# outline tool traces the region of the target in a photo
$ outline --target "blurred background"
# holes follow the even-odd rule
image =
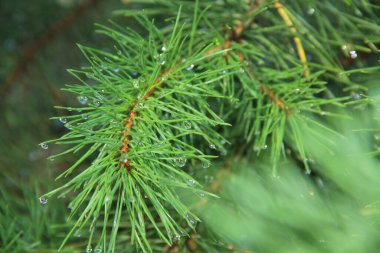
[[[32,1],[14,0],[1,0],[0,6],[0,148],[0,252],[24,252],[28,250],[56,249],[62,238],[54,238],[54,243],[49,235],[61,229],[59,225],[50,226],[46,223],[62,224],[65,219],[62,215],[66,213],[63,199],[54,209],[41,208],[38,197],[42,192],[46,192],[54,182],[54,175],[65,168],[66,164],[53,163],[45,158],[55,152],[52,147],[40,147],[39,143],[62,135],[67,130],[59,120],[48,120],[54,116],[63,116],[68,112],[53,108],[56,106],[62,106],[75,103],[76,98],[60,90],[67,83],[72,83],[73,79],[65,70],[69,68],[78,68],[84,65],[85,60],[75,43],[103,48],[105,37],[98,36],[94,31],[94,22],[106,24],[108,19],[112,17],[112,12],[124,6],[121,0],[36,0]]]

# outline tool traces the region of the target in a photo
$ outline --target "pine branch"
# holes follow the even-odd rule
[[[173,244],[173,235],[188,234],[177,221],[172,218],[173,213],[185,219],[188,226],[194,228],[198,218],[184,205],[176,194],[175,189],[186,189],[196,193],[211,194],[195,187],[200,185],[193,178],[181,169],[185,164],[187,159],[195,159],[205,162],[214,156],[205,154],[194,146],[200,138],[216,147],[222,138],[211,126],[218,124],[227,125],[210,109],[207,101],[211,98],[225,98],[216,90],[220,83],[234,66],[220,67],[213,63],[224,51],[207,54],[211,46],[201,45],[192,55],[186,52],[188,40],[184,36],[184,26],[180,26],[179,15],[169,40],[163,48],[161,55],[156,56],[160,43],[158,29],[145,17],[137,18],[144,26],[149,28],[149,40],[143,40],[141,36],[129,30],[123,32],[102,26],[99,31],[115,40],[120,46],[116,55],[81,46],[79,47],[92,66],[88,69],[70,72],[84,85],[68,86],[67,91],[78,94],[79,103],[90,105],[83,108],[68,108],[66,109],[86,112],[68,117],[66,125],[71,131],[58,140],[49,141],[73,146],[66,151],[53,157],[86,149],[81,158],[58,178],[65,177],[73,173],[76,168],[91,156],[96,156],[94,162],[61,187],[45,195],[50,197],[60,192],[69,192],[83,186],[83,190],[72,200],[72,216],[78,213],[79,217],[70,233],[63,243],[78,229],[82,229],[87,223],[90,227],[90,247],[97,221],[102,216],[106,222],[113,218],[114,224],[109,242],[105,241],[107,230],[102,232],[97,246],[110,251],[114,249],[123,211],[127,211],[131,241],[145,252],[151,252],[152,248],[148,242],[145,222],[149,222],[162,240],[168,244]],[[97,82],[96,86],[90,85],[83,76]],[[131,78],[136,69],[140,74],[140,78]],[[131,45],[139,47],[141,51],[129,50]],[[116,203],[116,212],[111,215],[111,207]],[[166,117],[167,113],[173,115],[172,119]],[[118,170],[122,166],[127,170]]]
[[[351,97],[344,92],[364,86],[349,78],[350,70],[345,72],[339,62],[339,52],[343,36],[339,33],[334,40],[325,35],[323,31],[335,28],[319,20],[315,21],[299,18],[300,9],[305,9],[306,3],[261,1],[249,3],[237,0],[213,3],[213,1],[178,2],[159,0],[129,1],[147,5],[146,15],[177,14],[179,4],[183,3],[183,17],[172,22],[154,24],[137,10],[130,9],[119,13],[134,16],[147,31],[145,36],[116,25],[112,28],[100,26],[98,31],[113,40],[115,53],[79,46],[91,66],[71,72],[81,84],[68,86],[66,90],[77,95],[83,107],[66,109],[79,113],[67,118],[70,132],[52,143],[70,145],[67,150],[52,157],[81,152],[81,158],[58,178],[70,177],[65,185],[45,195],[50,197],[60,192],[66,193],[81,189],[71,203],[72,215],[77,221],[68,238],[78,229],[90,227],[89,247],[94,246],[94,238],[99,239],[95,246],[109,252],[115,251],[120,234],[129,234],[122,238],[130,242],[145,252],[164,251],[178,252],[187,248],[173,246],[178,238],[191,235],[198,219],[181,197],[181,192],[214,196],[201,188],[196,176],[183,169],[190,159],[189,171],[217,156],[205,154],[224,149],[225,139],[232,140],[232,155],[239,149],[241,155],[263,158],[268,154],[272,165],[272,176],[277,176],[277,167],[283,159],[294,159],[285,150],[289,146],[303,163],[303,168],[308,175],[312,168],[308,160],[311,154],[303,140],[304,132],[317,136],[316,141],[329,138],[317,133],[315,126],[321,127],[318,118],[345,117],[339,111]],[[352,27],[352,12],[339,10],[334,6],[324,6],[324,2],[316,4],[327,12],[344,13],[342,22]],[[350,46],[347,56],[354,55],[355,50],[368,50],[358,45]],[[374,72],[380,68],[356,68],[352,73],[363,71]],[[230,175],[230,171],[215,172],[221,179]],[[220,188],[219,177],[210,188]],[[233,123],[234,127],[227,130],[225,122]],[[308,61],[305,52],[311,53],[314,58]],[[363,30],[355,31],[364,37]],[[335,134],[332,125],[328,132]],[[285,36],[293,39],[284,42]],[[192,244],[194,238],[185,241]],[[236,243],[236,249],[244,248]]]

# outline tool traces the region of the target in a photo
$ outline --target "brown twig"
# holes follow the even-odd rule
[[[134,119],[138,116],[138,112],[136,109],[136,105],[138,104],[138,100],[135,100],[130,107],[130,111],[124,125],[125,129],[122,132],[122,136],[123,140],[122,142],[121,153],[125,155],[129,152],[129,140],[130,142],[129,134],[132,129],[134,125],[133,123]],[[162,83],[162,78],[175,70],[175,66],[168,71],[163,71],[161,76],[157,77],[150,88],[148,90],[143,97],[144,100],[146,100],[154,94],[159,84]],[[125,167],[128,172],[132,171],[131,170],[131,168],[130,161],[127,159],[122,159],[120,162],[121,165]]]
[[[22,77],[23,73],[28,65],[33,60],[37,53],[57,37],[61,32],[69,27],[75,23],[85,12],[91,8],[96,6],[101,0],[86,0],[74,9],[67,15],[55,23],[39,38],[35,41],[25,46],[22,54],[17,63],[15,67],[6,78],[4,83],[1,87],[0,92],[0,97],[4,97],[10,89],[14,83]]]
[[[310,73],[307,62],[307,58],[304,49],[302,42],[294,25],[288,13],[288,11],[282,3],[277,0],[276,0],[275,5],[276,8],[279,14],[292,33],[294,34],[294,43],[295,43],[299,58],[302,64],[304,69],[304,73],[305,77],[311,76],[310,75]]]

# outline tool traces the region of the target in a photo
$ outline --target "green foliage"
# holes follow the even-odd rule
[[[379,193],[378,184],[380,177],[378,169],[379,161],[372,155],[368,151],[373,139],[373,134],[361,131],[369,126],[378,128],[377,122],[372,121],[364,122],[350,116],[349,120],[335,122],[337,132],[332,132],[324,127],[310,126],[303,121],[298,123],[306,130],[302,135],[302,140],[306,149],[312,158],[313,171],[311,175],[302,173],[293,162],[285,162],[281,164],[281,171],[278,177],[272,177],[268,172],[268,164],[260,162],[240,161],[235,164],[233,169],[236,173],[225,182],[221,201],[216,201],[202,212],[205,222],[229,244],[236,245],[257,252],[375,252],[379,246]],[[370,115],[366,114],[364,118],[371,119]]]
[[[173,211],[188,222],[189,227],[194,227],[198,219],[180,200],[176,192],[178,188],[185,188],[199,194],[203,190],[193,186],[199,185],[191,176],[182,169],[188,159],[195,163],[208,163],[207,159],[212,157],[195,146],[197,140],[202,139],[213,148],[220,148],[223,137],[214,130],[215,125],[226,125],[221,118],[211,110],[208,101],[217,98],[221,100],[224,96],[217,90],[228,70],[234,66],[218,66],[214,61],[215,56],[224,52],[207,53],[213,45],[202,44],[191,54],[187,52],[191,42],[186,37],[177,17],[170,40],[162,42],[156,26],[145,18],[140,17],[141,26],[148,28],[149,36],[147,40],[130,30],[113,29],[99,26],[99,32],[112,38],[117,44],[114,54],[79,45],[91,66],[83,69],[69,71],[80,81],[81,85],[69,85],[65,90],[76,94],[80,103],[88,105],[82,107],[65,109],[82,112],[61,120],[70,131],[59,139],[42,144],[54,143],[70,145],[69,149],[50,158],[54,159],[64,154],[75,153],[84,150],[82,157],[58,178],[67,177],[89,157],[95,157],[92,163],[84,170],[78,173],[61,187],[45,195],[49,197],[58,192],[68,193],[82,187],[81,191],[69,205],[72,210],[70,218],[79,213],[74,227],[68,236],[90,223],[90,239],[88,247],[92,245],[92,238],[100,219],[105,225],[112,220],[114,225],[109,232],[104,225],[99,237],[94,243],[96,247],[112,252],[115,248],[117,234],[121,222],[128,221],[132,242],[145,251],[152,251],[147,240],[147,220],[154,227],[160,238],[168,244],[172,244],[173,236],[187,234],[173,217]]]
[[[61,207],[68,203],[70,212],[56,208],[37,210],[35,205],[31,205],[32,217],[40,217],[42,212],[54,214],[50,226],[44,225],[46,220],[33,219],[32,224],[38,223],[35,241],[43,241],[42,230],[47,230],[47,238],[64,239],[60,249],[70,252],[85,248],[99,252],[224,252],[251,250],[261,252],[293,252],[299,249],[309,252],[355,250],[366,244],[372,252],[376,249],[376,227],[371,227],[372,217],[356,213],[376,201],[378,176],[374,171],[376,159],[357,155],[354,160],[346,155],[365,151],[372,156],[379,153],[366,136],[378,131],[378,124],[372,120],[376,102],[366,93],[377,80],[377,44],[379,40],[379,7],[369,1],[258,1],[235,0],[210,1],[129,0],[126,10],[116,11],[117,18],[128,17],[128,28],[112,21],[110,27],[97,24],[98,38],[108,38],[104,49],[78,45],[88,63],[79,69],[68,71],[77,80],[63,88],[79,101],[56,107],[63,114],[52,118],[54,122],[60,121],[67,129],[62,137],[41,144],[42,148],[52,147],[57,152],[49,158],[66,169],[58,177],[60,186],[42,196],[50,199],[48,207],[52,206],[53,195],[62,197],[57,205]],[[1,241],[8,248],[23,249],[19,234],[14,225],[15,219],[7,219],[2,225]],[[242,170],[242,177],[233,176],[221,201],[214,206],[207,204],[217,195],[222,179],[231,173],[231,168]],[[355,131],[361,139],[356,139],[339,122],[346,126],[356,125],[350,118],[360,116],[361,124]],[[353,235],[355,229],[363,231],[358,240],[352,240],[348,248],[341,247],[345,239]],[[9,217],[15,208],[0,204],[1,217]],[[58,213],[68,215],[67,225],[55,217]],[[352,167],[355,163],[364,169],[358,174]],[[211,208],[211,217],[199,211]],[[352,170],[346,174],[335,168],[344,168]],[[317,241],[333,238],[328,244]],[[52,239],[51,249],[58,243]],[[70,167],[65,163],[74,160]],[[240,237],[245,232],[249,238]]]

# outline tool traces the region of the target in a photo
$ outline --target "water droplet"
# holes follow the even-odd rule
[[[82,114],[82,119],[87,120],[88,119],[88,115],[86,114]]]
[[[115,68],[114,71],[116,73],[117,73],[121,70],[119,68]]]
[[[167,62],[164,60],[159,63],[162,65],[163,65]]]
[[[176,242],[180,240],[181,238],[181,236],[177,234],[173,237],[173,242]]]
[[[216,148],[215,144],[211,143],[209,144],[209,148],[213,149],[217,149]]]
[[[186,121],[185,121],[183,125],[184,128],[187,129],[191,129],[192,126],[190,122]]]
[[[79,96],[78,99],[79,103],[83,105],[85,105],[87,103],[88,99],[86,96]]]
[[[186,216],[186,217],[190,223],[193,228],[196,224],[196,221],[194,217],[189,213],[187,211]]]
[[[136,201],[134,197],[133,196],[129,198],[129,202],[132,203],[134,203]]]
[[[96,107],[100,107],[101,104],[100,101],[94,101]]]
[[[222,74],[227,74],[227,72],[228,71],[224,70],[223,69]]]
[[[245,70],[242,68],[240,68],[239,72],[240,70],[240,73],[245,73]]]
[[[315,9],[313,8],[309,8],[307,11],[307,12],[309,15],[313,15],[315,13]]]
[[[204,161],[202,164],[202,168],[206,168],[205,169],[210,167],[211,163],[208,161]]]
[[[168,228],[167,233],[170,238],[172,238],[173,234],[172,236],[172,233]]]
[[[143,83],[145,83],[146,79],[145,81],[145,78],[141,77],[143,78],[140,78],[140,82]]]
[[[63,117],[59,118],[59,121],[64,124],[67,123],[67,119],[65,118],[61,118]]]
[[[203,192],[199,194],[200,196],[200,198],[205,198],[205,192],[204,194]]]
[[[164,45],[161,49],[164,53],[167,49]]]
[[[195,65],[193,64],[190,65],[190,66],[185,69],[188,71],[189,71],[193,69]]]
[[[39,200],[41,204],[42,205],[46,205],[48,203],[48,199],[44,197],[40,197]]]
[[[133,79],[133,87],[135,88],[139,88],[139,80],[135,79],[134,81]]]
[[[192,179],[188,179],[187,181],[190,186],[194,187],[196,185],[196,181]]]
[[[221,149],[220,152],[221,157],[222,156],[226,156],[227,154],[227,150],[225,149]]]
[[[105,203],[109,202],[111,198],[109,197],[111,196],[106,196],[104,200]]]
[[[362,98],[362,94],[357,92],[353,92],[355,93],[352,93],[352,96],[354,100],[360,100]]]
[[[92,252],[92,248],[87,248],[86,251],[86,253],[91,253]]]
[[[353,59],[356,59],[358,56],[356,51],[354,50],[352,50],[348,53],[350,53],[350,57]]]
[[[204,179],[206,183],[212,183],[214,181],[214,177],[213,176],[205,175]]]
[[[48,149],[48,144],[44,143],[40,143],[42,144],[39,144],[41,148],[46,149],[44,150]]]
[[[81,231],[80,230],[76,230],[76,233],[75,231],[74,236],[79,238],[80,236],[81,238]]]
[[[101,247],[97,247],[94,251],[94,253],[101,253],[102,252],[102,248]]]
[[[184,167],[186,163],[187,160],[183,155],[181,156],[180,157],[175,159],[175,163],[176,163],[178,167]]]
[[[267,149],[268,147],[268,145],[266,144],[261,148],[263,149]]]

